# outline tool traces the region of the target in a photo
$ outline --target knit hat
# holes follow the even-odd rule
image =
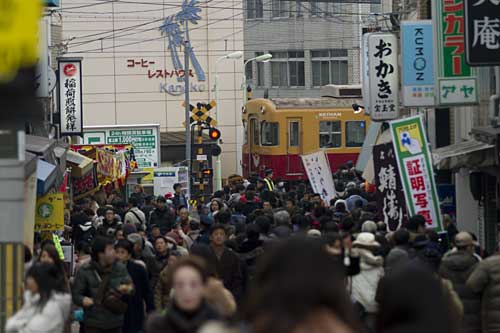
[[[455,243],[457,247],[464,247],[472,245],[474,245],[474,242],[472,236],[467,232],[459,232],[455,237]]]
[[[361,231],[363,232],[375,234],[377,231],[377,225],[375,222],[368,220],[362,224],[362,228]]]
[[[358,235],[356,239],[353,243],[353,246],[376,247],[380,247],[380,245],[375,239],[375,235],[371,233],[365,232],[363,232],[359,234]]]
[[[308,237],[316,238],[320,238],[322,234],[321,233],[319,230],[315,229],[312,229],[308,231],[307,234]]]
[[[125,237],[131,234],[136,233],[137,233],[137,229],[135,225],[132,223],[125,223],[123,227],[123,233]]]

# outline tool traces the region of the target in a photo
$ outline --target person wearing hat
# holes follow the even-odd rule
[[[272,169],[268,169],[266,170],[265,171],[265,177],[263,180],[265,184],[266,189],[271,192],[274,191],[275,187],[275,185],[273,181],[273,171]]]
[[[171,231],[175,223],[175,216],[167,206],[166,200],[164,196],[159,196],[157,200],[157,207],[151,212],[149,220],[149,225],[156,224],[160,229],[162,235],[164,235]]]
[[[466,286],[467,280],[473,272],[479,261],[474,255],[474,243],[471,235],[466,232],[459,232],[455,237],[456,251],[450,253],[443,257],[439,271],[440,276],[451,281],[454,289],[457,293],[464,306],[464,314],[462,326],[466,333],[481,333],[481,303],[480,296],[476,294]]]
[[[373,328],[376,313],[379,308],[375,299],[377,289],[380,279],[384,276],[383,257],[374,255],[374,252],[381,246],[375,239],[375,235],[371,233],[361,232],[353,243],[353,250],[359,254],[360,260],[360,273],[352,277],[351,284],[351,295],[355,301],[355,307],[359,312],[364,325],[369,328]]]

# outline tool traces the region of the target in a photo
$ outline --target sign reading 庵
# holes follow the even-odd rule
[[[410,216],[418,214],[423,216],[426,219],[427,227],[442,230],[439,202],[433,173],[431,157],[428,142],[425,133],[421,116],[417,116],[398,120],[390,121],[391,132],[397,161],[404,190],[406,201]]]
[[[477,79],[474,72],[466,62],[465,55],[465,43],[464,0],[433,0],[433,12],[435,44],[434,54],[435,73],[435,93],[436,105],[443,105],[441,106],[453,105],[476,104],[478,101],[478,90]]]
[[[465,0],[465,26],[467,63],[472,66],[500,65],[500,0]]]
[[[60,58],[58,64],[59,74],[59,96],[60,118],[60,132],[61,136],[81,136],[82,134],[83,123],[82,106],[82,82],[81,59]]]
[[[403,189],[401,182],[400,175],[392,142],[373,146],[373,160],[375,176],[375,183],[377,191],[377,205],[380,209],[381,216],[390,231],[394,231],[400,228],[403,222],[404,214],[406,210]]]

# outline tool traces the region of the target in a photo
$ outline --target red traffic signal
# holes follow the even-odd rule
[[[209,131],[209,135],[210,139],[214,140],[214,141],[219,139],[221,135],[220,131],[218,129],[214,128],[210,128]]]

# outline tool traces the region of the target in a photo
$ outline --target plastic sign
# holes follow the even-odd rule
[[[83,104],[82,93],[82,82],[81,59],[63,58],[58,58],[59,80],[59,91],[60,125],[60,132],[61,136],[83,136],[83,119],[82,108]]]

